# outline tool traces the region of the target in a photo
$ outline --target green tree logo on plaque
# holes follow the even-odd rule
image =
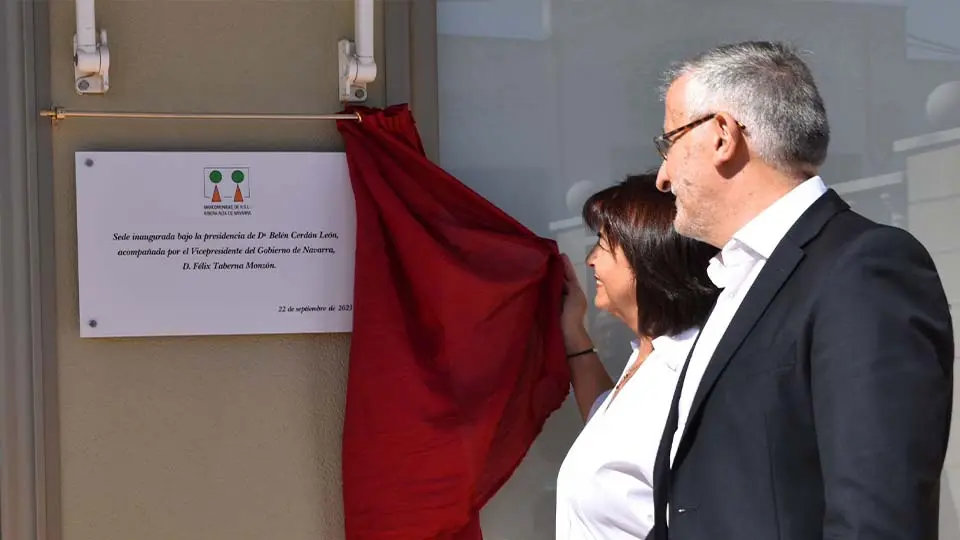
[[[214,184],[214,189],[213,194],[211,198],[211,202],[218,203],[222,202],[221,196],[217,185],[221,182],[223,178],[222,173],[218,170],[212,170],[208,176],[210,182]]]
[[[244,198],[243,194],[241,190],[241,184],[245,181],[246,176],[242,170],[234,170],[231,175],[232,181],[236,184],[236,188],[233,200],[236,202],[243,202]]]

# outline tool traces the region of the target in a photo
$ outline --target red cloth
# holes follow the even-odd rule
[[[564,274],[556,243],[538,237],[426,158],[413,118],[406,105],[384,110],[350,109],[362,113],[362,121],[337,122],[344,141],[356,203],[357,231],[354,313],[343,443],[343,492],[347,540],[480,540],[478,511],[514,472],[549,416],[565,400],[570,382],[559,322]]]

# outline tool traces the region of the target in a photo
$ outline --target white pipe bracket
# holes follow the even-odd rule
[[[340,101],[345,103],[366,101],[368,96],[367,85],[375,81],[377,74],[377,68],[374,56],[374,0],[354,0],[355,14],[355,41],[341,39],[338,44],[339,89]]]
[[[77,26],[73,41],[75,88],[78,94],[102,94],[107,92],[109,88],[109,72],[110,62],[109,49],[107,45],[107,32],[101,29],[98,40],[95,23],[95,0],[76,0],[76,18]]]
[[[367,85],[376,79],[377,71],[376,63],[371,59],[364,59],[357,56],[354,41],[343,39],[338,42],[339,74],[340,78],[339,93],[341,102],[364,102],[368,98]]]

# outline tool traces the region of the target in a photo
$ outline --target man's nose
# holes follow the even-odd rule
[[[659,190],[663,192],[671,192],[671,183],[667,175],[666,170],[666,165],[665,160],[659,168],[656,181],[656,185]]]

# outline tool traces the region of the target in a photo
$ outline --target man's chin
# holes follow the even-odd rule
[[[693,226],[689,220],[685,219],[685,216],[678,212],[677,217],[674,222],[674,227],[679,235],[701,241],[703,241],[703,231],[700,227]]]

